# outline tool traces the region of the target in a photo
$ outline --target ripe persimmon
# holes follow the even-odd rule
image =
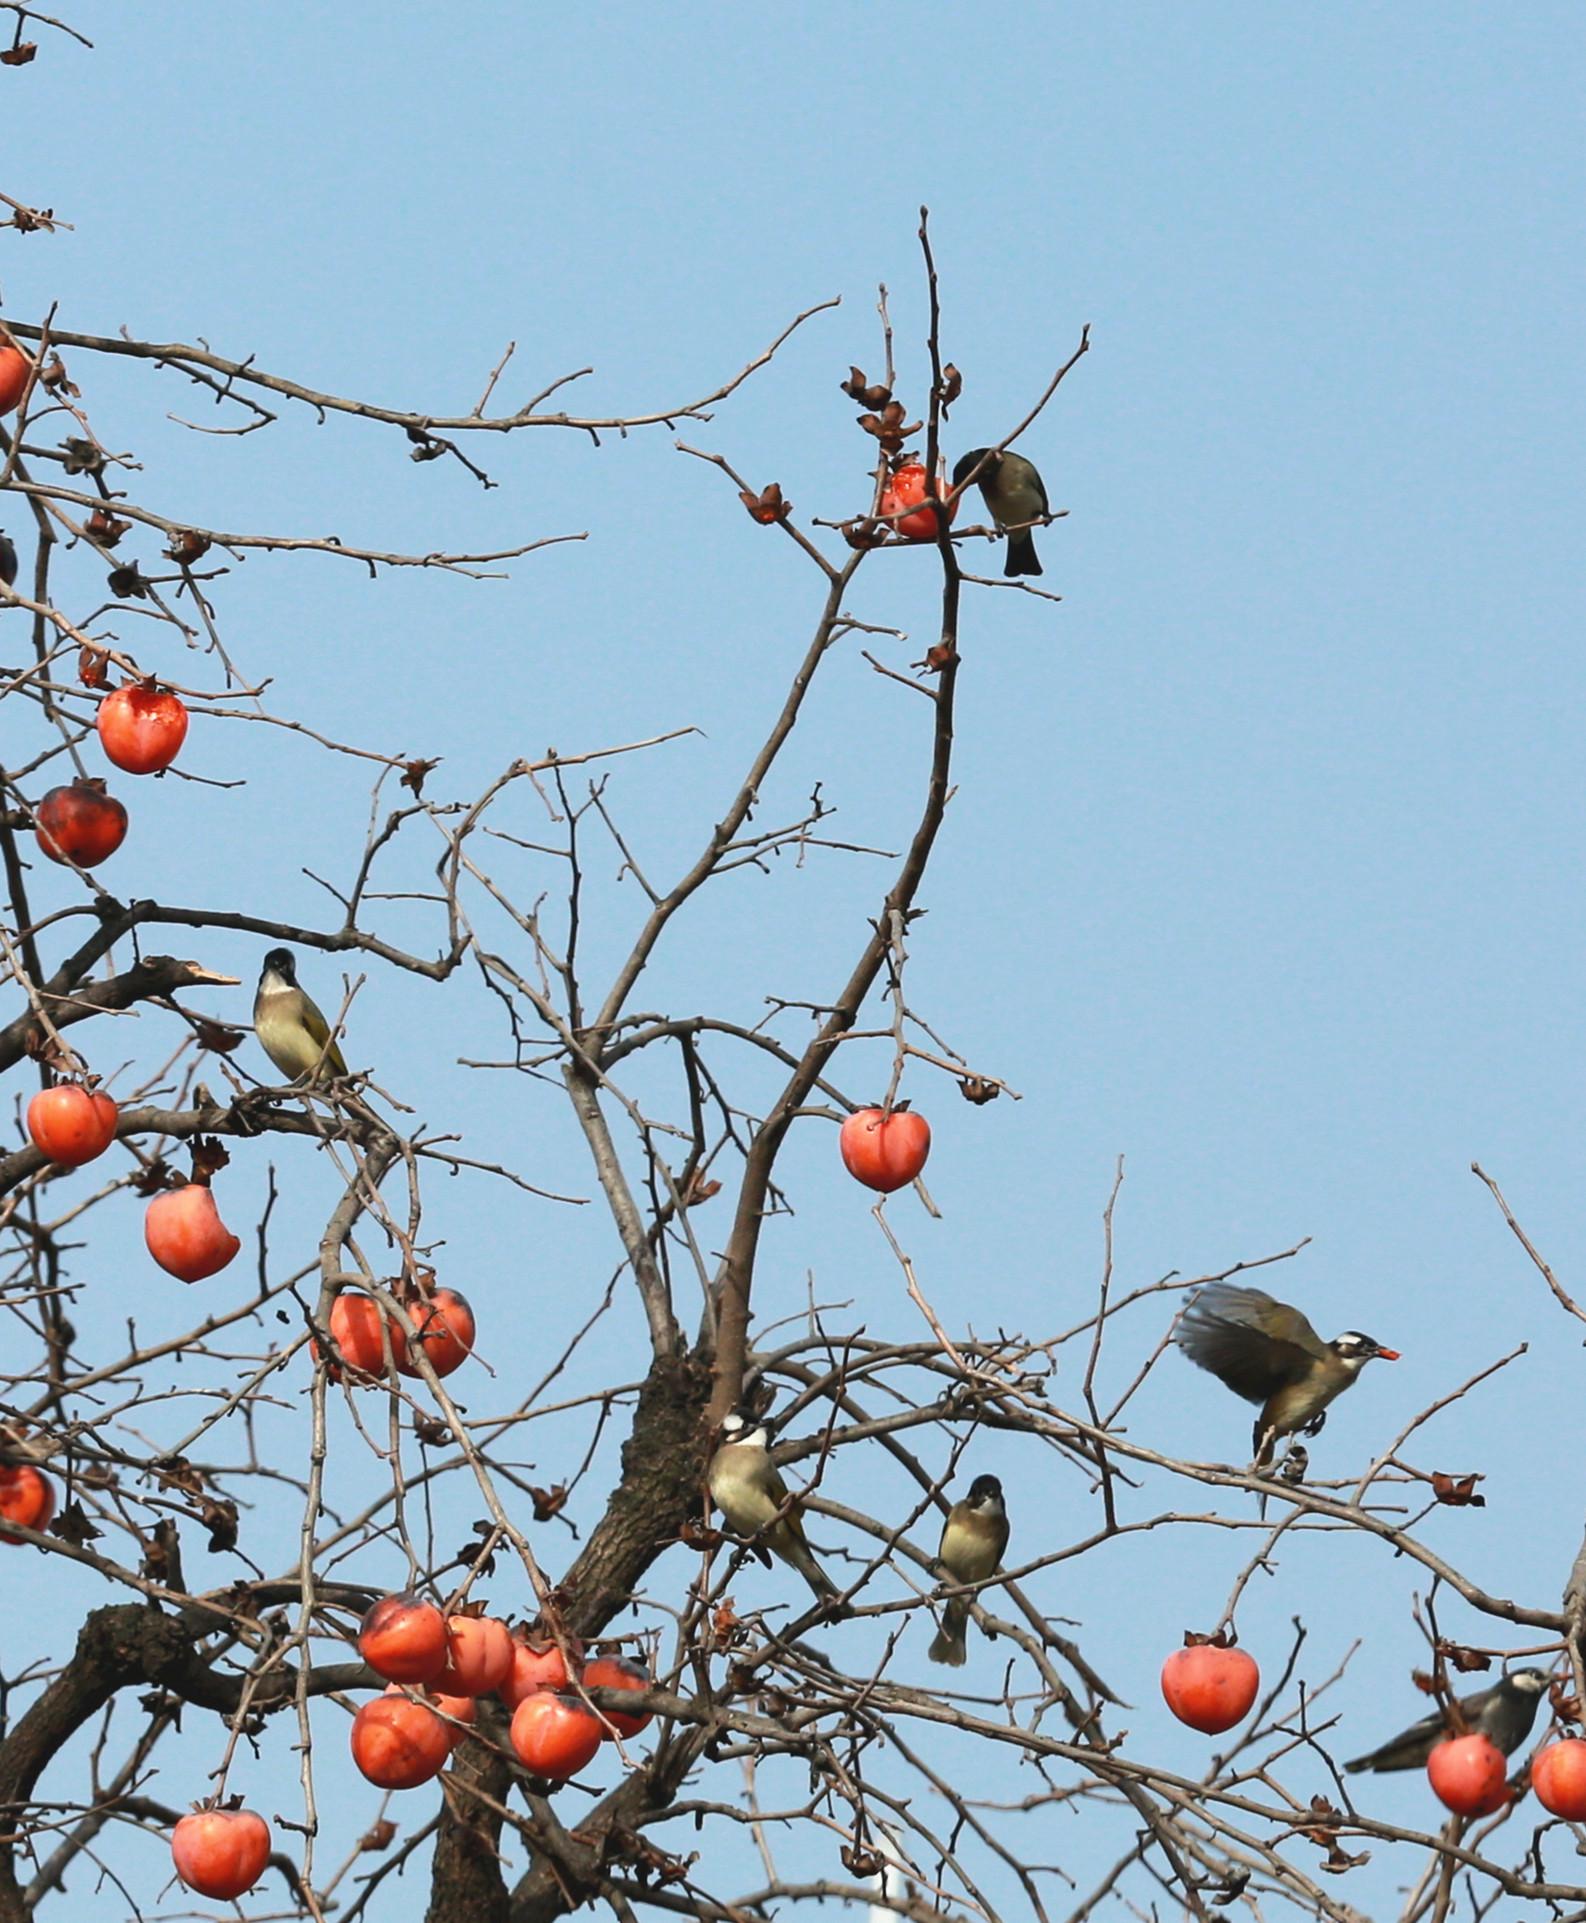
[[[1487,1736],[1478,1733],[1449,1739],[1435,1745],[1428,1758],[1427,1775],[1436,1796],[1447,1808],[1459,1815],[1478,1816],[1490,1814],[1502,1807],[1508,1795],[1506,1758]]]
[[[190,723],[186,706],[172,691],[138,683],[127,683],[103,699],[96,714],[96,728],[108,759],[121,770],[137,775],[157,773],[171,765],[181,748]]]
[[[642,1666],[618,1654],[599,1654],[584,1665],[581,1680],[585,1687],[634,1691],[644,1691],[651,1687],[652,1679]],[[652,1719],[652,1711],[629,1713],[607,1708],[602,1713],[622,1737],[636,1736]]]
[[[1577,1822],[1586,1820],[1586,1742],[1579,1738],[1565,1738],[1541,1747],[1531,1763],[1531,1782],[1539,1800],[1552,1814]]]
[[[47,1527],[55,1512],[56,1500],[54,1483],[31,1463],[0,1467],[0,1518],[23,1527],[42,1532]],[[0,1530],[0,1542],[19,1544],[23,1538]]]
[[[1174,1651],[1163,1666],[1161,1681],[1162,1694],[1174,1715],[1188,1726],[1207,1734],[1221,1734],[1242,1720],[1255,1700],[1260,1680],[1257,1663],[1243,1650],[1201,1643]]]
[[[515,1644],[505,1623],[480,1615],[457,1614],[447,1619],[447,1661],[436,1682],[436,1688],[455,1691],[474,1697],[497,1690],[513,1672]]]
[[[908,1110],[893,1110],[889,1115],[874,1106],[857,1110],[842,1123],[838,1144],[845,1167],[858,1181],[879,1192],[890,1193],[907,1186],[920,1174],[927,1160],[931,1143],[930,1127],[923,1116]]]
[[[53,861],[86,869],[96,866],[116,851],[124,840],[129,823],[126,808],[106,792],[103,780],[84,779],[49,790],[34,812],[35,833],[40,850]]]
[[[571,1680],[567,1664],[559,1647],[553,1642],[531,1643],[520,1635],[512,1637],[513,1663],[510,1672],[497,1687],[496,1694],[508,1708],[515,1710],[524,1699],[537,1692],[566,1690]]]
[[[432,1708],[394,1689],[363,1704],[355,1715],[349,1739],[354,1762],[366,1779],[384,1789],[414,1788],[433,1778],[446,1764],[452,1748],[450,1728]]]
[[[406,1593],[384,1597],[371,1606],[362,1620],[358,1640],[359,1651],[366,1663],[389,1682],[427,1684],[438,1679],[447,1662],[447,1622],[438,1607],[413,1593]]]
[[[75,1083],[64,1083],[42,1090],[31,1099],[27,1113],[27,1128],[34,1145],[53,1162],[68,1167],[81,1166],[102,1154],[114,1138],[118,1113],[116,1102],[107,1095]]]
[[[145,1240],[150,1253],[163,1269],[187,1283],[197,1282],[224,1269],[240,1250],[240,1240],[225,1227],[208,1185],[191,1183],[158,1194],[150,1201],[145,1216]]]
[[[471,1352],[477,1330],[470,1306],[459,1292],[445,1287],[434,1290],[433,1295],[403,1304],[417,1333],[411,1338],[394,1322],[392,1329],[392,1343],[397,1369],[407,1376],[418,1376],[421,1372],[414,1355],[420,1348],[438,1376],[445,1377],[462,1364]]]
[[[910,541],[936,541],[938,525],[938,508],[927,501],[927,471],[922,463],[907,463],[893,471],[883,488],[879,511],[882,517],[898,516],[887,523],[903,538]],[[938,499],[944,498],[949,492],[947,481],[939,476],[937,484]],[[951,502],[947,512],[949,524],[956,516],[960,497]]]
[[[0,413],[7,413],[17,406],[26,387],[33,363],[20,349],[9,343],[0,344]]]
[[[265,1818],[250,1810],[205,1809],[182,1817],[172,1830],[171,1847],[174,1866],[183,1884],[202,1896],[224,1900],[239,1898],[254,1887],[268,1860],[273,1837]]]
[[[554,1781],[564,1781],[590,1762],[599,1750],[603,1734],[602,1726],[591,1710],[574,1696],[538,1690],[523,1699],[514,1712],[510,1732],[512,1746],[520,1761],[535,1775]]]

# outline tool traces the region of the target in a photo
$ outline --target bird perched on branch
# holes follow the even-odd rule
[[[1041,575],[1042,571],[1029,524],[1045,519],[1050,513],[1046,492],[1039,472],[1031,462],[1019,453],[979,448],[962,456],[953,469],[952,484],[958,489],[979,466],[977,482],[989,512],[1000,528],[1009,529],[1004,576]]]
[[[1507,1757],[1529,1737],[1548,1679],[1547,1672],[1535,1667],[1516,1670],[1492,1686],[1456,1700],[1467,1732],[1484,1735]],[[1449,1721],[1440,1708],[1404,1730],[1372,1752],[1344,1764],[1348,1773],[1398,1771],[1424,1766],[1435,1746],[1451,1734]]]
[[[1323,1425],[1327,1405],[1353,1384],[1361,1369],[1374,1357],[1395,1362],[1400,1355],[1358,1331],[1346,1331],[1327,1343],[1321,1339],[1302,1312],[1258,1290],[1214,1282],[1203,1287],[1193,1298],[1180,1321],[1176,1341],[1192,1361],[1213,1374],[1244,1399],[1262,1405],[1253,1432],[1254,1464],[1259,1467],[1270,1462],[1277,1440],[1301,1432],[1314,1435]]]
[[[944,1525],[937,1558],[938,1565],[954,1583],[982,1582],[994,1575],[1008,1546],[1009,1528],[1001,1485],[997,1477],[987,1474],[975,1478],[966,1497],[952,1506]],[[951,1666],[962,1666],[967,1658],[967,1626],[971,1598],[959,1595],[946,1601],[939,1630],[928,1651],[929,1660]]]
[[[4,530],[0,530],[0,580],[9,588],[14,586],[17,577],[19,564],[16,547]]]
[[[768,1567],[773,1554],[793,1568],[806,1582],[820,1603],[831,1606],[840,1593],[818,1564],[807,1544],[796,1504],[769,1453],[769,1431],[765,1421],[733,1412],[723,1421],[722,1439],[707,1469],[710,1496],[732,1530],[746,1541]]]
[[[329,1024],[319,1007],[297,982],[294,958],[289,950],[276,947],[265,956],[256,994],[253,1013],[255,1034],[274,1066],[289,1079],[347,1075],[347,1067],[340,1048],[332,1038]]]

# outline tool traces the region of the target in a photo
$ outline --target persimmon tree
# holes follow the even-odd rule
[[[81,330],[53,312],[0,317],[0,353],[23,367],[0,437],[16,578],[2,587],[6,1012],[0,1047],[17,1126],[0,1166],[4,1559],[42,1558],[45,1585],[88,1604],[15,1619],[0,1658],[0,1923],[106,1901],[143,1915],[171,1875],[171,1837],[194,1803],[221,1817],[240,1799],[272,1824],[262,1876],[258,1825],[187,1824],[176,1856],[190,1882],[257,1915],[540,1923],[585,1905],[732,1920],[838,1898],[912,1917],[1287,1905],[1344,1920],[1350,1874],[1391,1843],[1424,1853],[1406,1915],[1525,1897],[1580,1912],[1574,1837],[1525,1798],[1524,1750],[1500,1811],[1401,1829],[1338,1771],[1358,1732],[1341,1736],[1304,1638],[1264,1651],[1254,1711],[1190,1776],[1161,1760],[1162,1705],[1125,1704],[1089,1629],[1060,1616],[1064,1565],[1143,1536],[1170,1567],[1175,1530],[1225,1532],[1230,1593],[1220,1620],[1189,1623],[1164,1592],[1162,1657],[1190,1630],[1228,1643],[1251,1579],[1285,1581],[1289,1556],[1346,1532],[1425,1605],[1427,1690],[1444,1704],[1498,1657],[1527,1654],[1557,1676],[1543,1719],[1578,1717],[1586,1561],[1555,1604],[1492,1593],[1418,1535],[1426,1514],[1476,1503],[1475,1482],[1416,1462],[1417,1433],[1476,1384],[1443,1395],[1354,1475],[1255,1470],[1176,1455],[1127,1421],[1196,1284],[1285,1263],[1296,1249],[1234,1261],[1217,1277],[1116,1280],[1109,1197],[1100,1281],[1028,1333],[1003,1329],[993,1287],[934,1286],[909,1247],[932,1205],[923,1173],[870,1211],[900,1286],[865,1315],[788,1289],[803,1264],[788,1144],[821,1135],[838,1184],[837,1126],[860,1109],[1016,1100],[997,1065],[975,1062],[972,1006],[923,1009],[909,994],[909,951],[927,941],[967,968],[975,933],[922,923],[933,851],[951,828],[956,701],[1013,593],[1057,597],[975,571],[999,533],[968,510],[937,516],[965,392],[922,219],[923,338],[897,357],[885,295],[878,355],[814,397],[871,461],[869,496],[796,514],[765,451],[736,444],[731,402],[825,302],[700,396],[600,414],[564,411],[561,381],[518,399],[506,358],[469,411],[340,394],[236,352]],[[171,509],[174,473],[128,452],[96,389],[112,360],[195,390],[232,434],[269,430],[294,414],[378,433],[385,458],[445,464],[492,484],[546,432],[594,437],[619,471],[627,437],[678,430],[678,457],[717,469],[700,510],[798,550],[811,596],[774,702],[680,864],[657,869],[641,832],[647,784],[673,731],[551,750],[452,793],[415,716],[401,751],[333,736],[229,635],[242,558],[262,551],[382,575],[528,568],[557,535],[476,551],[408,553],[291,528],[241,532]],[[250,779],[293,736],[374,771],[364,845],[316,851],[334,910],[305,922],[241,886],[231,901],[153,895],[138,872],[140,784],[156,778],[199,796],[172,703]],[[507,1161],[474,1151],[463,1115],[415,1118],[397,1045],[366,1066],[364,984],[405,972],[460,1007],[475,1077],[529,1081],[588,1157],[587,1195],[548,1185],[533,1142]],[[789,743],[822,758],[811,693],[837,676],[880,677],[915,727],[897,850],[865,848],[843,834],[841,757],[801,796]],[[828,1608],[720,1529],[703,1492],[724,1416],[770,1411],[807,1531],[843,1597]],[[964,1676],[926,1666],[939,1523],[989,1435],[1025,1453],[1006,1570],[968,1594],[977,1665]],[[715,991],[702,907],[743,880],[797,890],[847,952],[828,975],[783,955],[753,1010]],[[351,1068],[283,1085],[247,1035],[240,981],[205,954],[219,934],[295,949]],[[539,1209],[538,1278],[448,1274],[444,1221],[455,1182]],[[940,626],[916,663],[851,597],[905,554],[938,572]],[[411,1591],[459,1623],[450,1672],[391,1666],[389,1610],[359,1647],[366,1610]],[[446,1733],[417,1788],[376,1789],[346,1761],[437,1704]],[[551,1686],[604,1737],[596,1761],[561,1770],[560,1730],[519,1738],[512,1707]],[[522,1370],[494,1342],[503,1305],[526,1286],[555,1292],[557,1344]],[[47,794],[97,819],[103,782],[131,820],[125,846],[51,835]],[[583,1207],[610,1221],[599,1272],[566,1273],[556,1223]],[[334,1192],[312,1227],[281,1230],[280,1189],[309,1163]],[[1047,415],[1089,345],[1080,327],[1002,448]],[[866,911],[833,910],[820,878],[838,862],[867,864]],[[269,1168],[267,1206],[244,1222],[227,1201],[244,1167]],[[497,1619],[516,1623],[513,1683],[487,1682]],[[1582,1313],[1492,1191],[1562,1313]],[[1451,1595],[1490,1637],[1442,1635],[1437,1609]],[[164,745],[117,733],[141,699]],[[7,199],[17,231],[47,234],[54,217]]]

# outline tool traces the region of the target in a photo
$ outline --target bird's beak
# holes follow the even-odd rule
[[[1376,1358],[1392,1362],[1401,1359],[1401,1352],[1379,1347],[1375,1350]]]

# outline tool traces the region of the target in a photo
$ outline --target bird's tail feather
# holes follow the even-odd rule
[[[968,1605],[963,1599],[946,1603],[940,1628],[928,1651],[930,1661],[954,1667],[963,1666],[967,1659],[967,1635]]]
[[[1009,533],[1004,572],[1006,578],[1023,575],[1040,576],[1043,572],[1036,550],[1032,532],[1028,528]]]

